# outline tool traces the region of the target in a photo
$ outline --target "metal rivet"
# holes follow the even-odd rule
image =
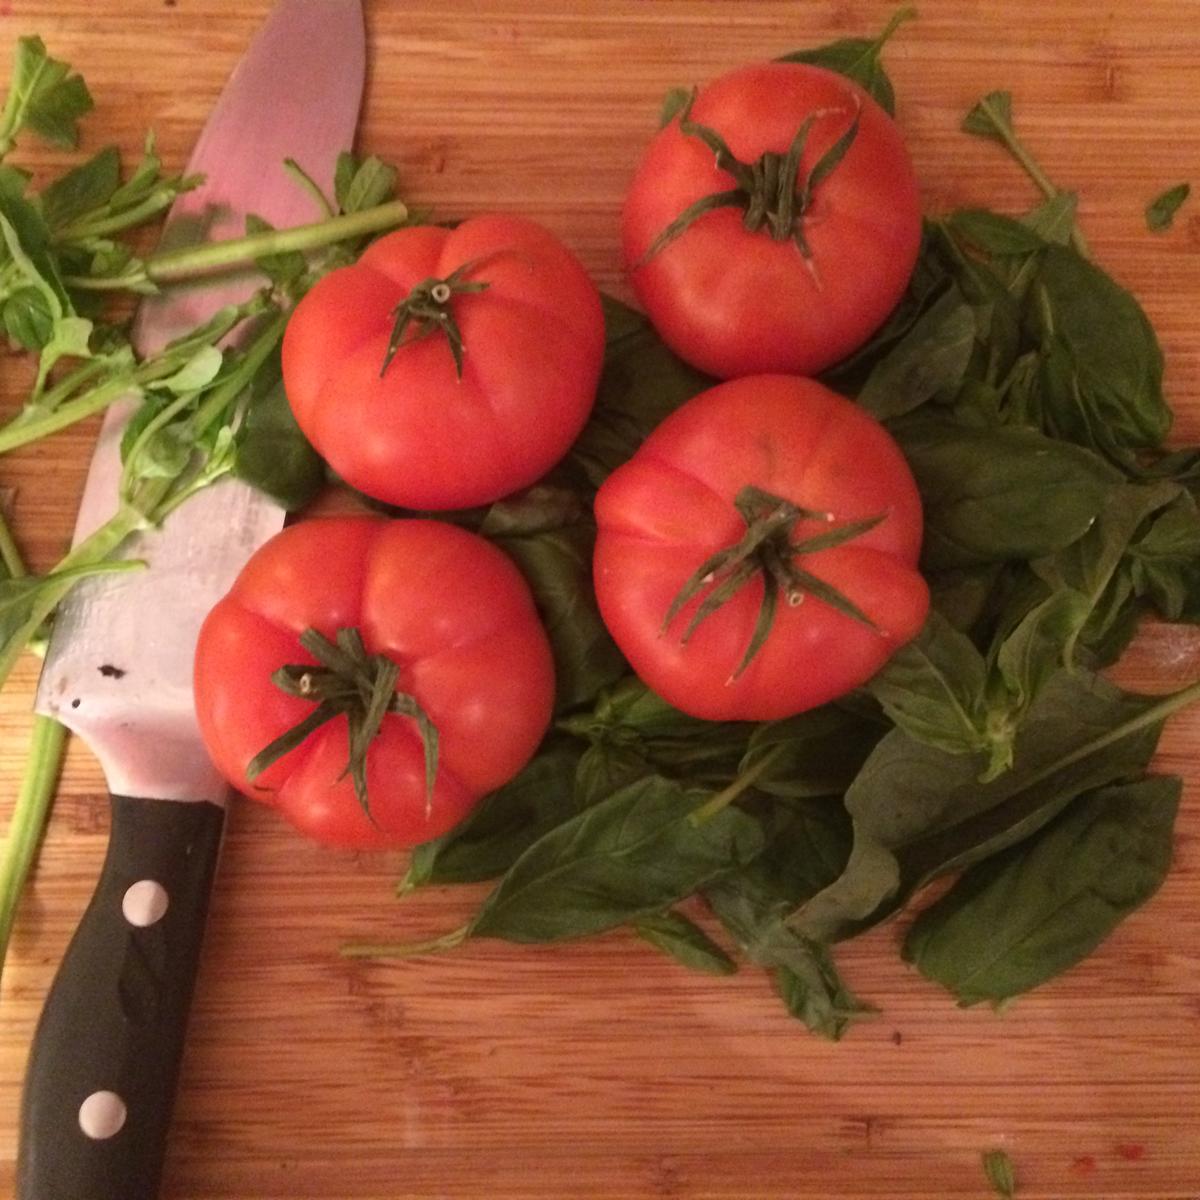
[[[95,1140],[103,1140],[111,1137],[118,1133],[125,1123],[127,1115],[126,1105],[120,1096],[111,1091],[102,1090],[91,1094],[85,1099],[80,1107],[78,1117],[80,1128],[86,1136]]]
[[[128,922],[137,927],[147,927],[154,924],[161,919],[166,912],[169,904],[169,897],[165,888],[157,881],[146,879],[134,883],[125,892],[122,902],[122,912]]]

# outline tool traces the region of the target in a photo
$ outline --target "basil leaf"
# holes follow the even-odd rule
[[[985,721],[984,690],[987,677],[986,661],[969,638],[951,625],[940,613],[933,609],[919,635],[897,652],[866,685],[866,690],[879,701],[888,717],[912,739],[953,754],[987,752],[992,744]]]
[[[635,922],[633,928],[639,937],[690,969],[714,975],[728,975],[736,972],[737,966],[733,959],[695,923],[675,910],[641,917]]]
[[[581,751],[576,742],[552,737],[510,782],[485,796],[464,821],[442,837],[414,848],[400,891],[407,891],[418,886],[476,882],[500,877],[543,835],[580,812],[574,785],[575,773]]]
[[[697,825],[688,816],[696,801],[679,784],[654,776],[633,783],[550,831],[524,852],[485,901],[471,924],[471,934],[517,942],[543,942],[593,934],[660,911],[689,896],[721,874],[754,857],[763,847],[763,833],[756,819],[730,805]]]
[[[1024,255],[1040,250],[1047,241],[1029,222],[1021,221],[984,209],[962,209],[951,213],[946,219],[946,223],[955,236],[990,256]]]
[[[602,296],[607,336],[605,357],[592,415],[568,455],[568,462],[581,476],[588,487],[597,488],[612,470],[628,460],[653,428],[686,401],[717,382],[689,366],[668,349],[645,317],[611,297]]]
[[[589,746],[580,757],[576,770],[574,787],[577,806],[583,808],[598,802],[621,788],[653,772],[653,768],[647,760],[635,750],[601,742]]]
[[[1153,232],[1161,232],[1171,227],[1178,210],[1190,195],[1190,184],[1185,182],[1166,189],[1145,208],[1145,217],[1147,228]]]
[[[1012,127],[1013,121],[1012,93],[1008,91],[998,90],[985,95],[968,113],[961,124],[962,131],[1005,143],[1004,132]]]
[[[1147,598],[1165,619],[1176,621],[1200,622],[1200,510],[1194,497],[1185,491],[1156,516],[1144,534],[1130,547],[1128,563],[1132,586],[1137,596]]]
[[[1153,328],[1136,299],[1100,269],[1069,248],[1050,245],[1043,254],[1031,290],[1030,325],[1043,346],[1044,361],[1039,380],[1046,431],[1054,436],[1104,450],[1109,444],[1132,449],[1159,446],[1170,428],[1171,414],[1162,392],[1163,355]]]
[[[787,1010],[821,1036],[837,1041],[854,1021],[874,1011],[851,993],[838,975],[828,947],[799,934],[785,923],[791,909],[836,877],[844,865],[850,841],[845,812],[837,805],[808,802],[773,814],[766,851],[753,863],[705,888],[705,900],[749,959],[772,972]]]
[[[756,776],[754,786],[757,791],[772,796],[797,799],[842,795],[885,730],[882,724],[833,705],[828,705],[785,719],[754,726],[737,773],[744,774],[756,770],[763,759],[770,757],[770,764],[764,773]]]
[[[991,1150],[982,1155],[982,1163],[985,1175],[994,1192],[1004,1200],[1012,1200],[1016,1195],[1016,1177],[1014,1165],[1009,1155],[1004,1150]]]
[[[1065,246],[1069,244],[1076,227],[1078,197],[1073,191],[1058,191],[1019,219],[1025,225],[1045,242]]]
[[[527,536],[503,536],[492,539],[515,561],[530,586],[551,644],[556,671],[556,707],[560,712],[591,700],[601,689],[626,673],[628,667],[601,619],[591,584],[591,562],[595,531],[589,521]]]
[[[894,912],[916,889],[938,875],[967,866],[1029,836],[1052,819],[1079,794],[1144,770],[1156,746],[1162,722],[1187,693],[1163,700],[1124,693],[1098,677],[1082,672],[1058,672],[1043,688],[1016,737],[1013,766],[998,778],[980,782],[980,760],[919,743],[898,728],[881,741],[848,791],[844,802],[854,821],[854,846],[844,873],[797,912],[792,921],[799,932],[824,942],[852,935]]]
[[[234,475],[274,498],[289,512],[299,510],[312,501],[324,486],[326,477],[324,463],[298,426],[286,396],[277,354],[273,365],[265,365],[256,376],[244,417],[235,435]]]
[[[904,337],[876,363],[857,397],[859,403],[881,421],[900,416],[939,396],[951,396],[961,387],[974,347],[976,331],[975,316],[956,286],[952,286],[919,317]]]
[[[1083,448],[1059,442],[1031,430],[1019,428],[970,428],[963,425],[923,420],[893,428],[914,473],[925,508],[924,566],[931,571],[1049,554],[1074,542],[1091,527],[1118,475],[1105,461]]]
[[[348,152],[342,152],[337,160],[334,183],[335,197],[340,211],[349,214],[379,205],[392,198],[397,174],[395,169],[373,155],[361,161]]]
[[[905,6],[898,10],[878,37],[874,39],[842,39],[814,49],[797,51],[783,56],[777,61],[806,63],[835,71],[853,80],[864,88],[890,116],[895,114],[895,101],[894,88],[880,61],[881,50],[900,25],[916,16],[916,8]]]
[[[1174,823],[1181,791],[1180,779],[1159,777],[1113,786],[1083,795],[1033,838],[973,867],[941,898],[917,917],[904,943],[903,956],[925,976],[953,992],[960,1005],[1004,1002],[1061,973],[1090,954],[1128,914],[1149,899],[1162,883],[1171,861]]]

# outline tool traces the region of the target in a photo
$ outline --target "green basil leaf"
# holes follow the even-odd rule
[[[1076,225],[1078,198],[1074,192],[1058,191],[1022,217],[1020,221],[1045,242],[1065,246],[1069,244]]]
[[[690,969],[714,975],[728,975],[736,972],[737,966],[733,959],[690,919],[675,911],[668,911],[660,914],[651,914],[638,919],[633,927],[638,936]]]
[[[843,708],[827,705],[787,719],[756,725],[749,738],[745,754],[738,768],[738,775],[757,770],[763,759],[771,758],[765,773],[756,776],[754,786],[757,791],[772,796],[797,799],[842,795],[885,730],[884,726]]]
[[[31,286],[15,290],[4,302],[2,317],[6,334],[16,344],[27,350],[39,350],[51,340],[56,319],[42,291]]]
[[[1040,250],[1047,242],[1029,222],[1021,221],[984,209],[962,209],[951,213],[945,220],[952,232],[961,240],[991,256],[1025,255]]]
[[[581,522],[575,525],[528,536],[495,537],[495,542],[512,557],[529,584],[544,623],[551,645],[556,669],[556,708],[563,711],[590,700],[604,687],[624,675],[628,667],[601,619],[591,584],[591,565],[594,529],[589,522]]]
[[[335,197],[340,211],[348,214],[374,207],[385,202],[393,197],[397,173],[394,168],[373,155],[361,161],[345,151],[338,158],[335,173]]]
[[[984,1153],[982,1163],[985,1175],[994,1192],[1004,1200],[1013,1200],[1016,1194],[1016,1177],[1014,1165],[1009,1155],[1004,1150],[992,1150]]]
[[[646,317],[610,297],[602,295],[607,337],[605,357],[592,415],[569,453],[568,461],[590,488],[597,488],[612,470],[629,459],[652,429],[681,404],[717,382],[684,363],[663,343]]]
[[[1011,130],[1013,122],[1012,92],[997,90],[986,95],[970,110],[964,119],[961,127],[964,132],[998,141],[1003,144],[1005,140],[1005,131]]]
[[[298,426],[286,396],[277,353],[272,364],[265,364],[257,375],[243,419],[235,434],[233,471],[236,476],[275,499],[286,511],[297,511],[312,501],[326,483],[325,464]]]
[[[1186,182],[1168,188],[1152,201],[1145,209],[1145,217],[1147,228],[1153,232],[1161,232],[1171,227],[1178,210],[1190,195],[1190,185]]]
[[[913,740],[954,754],[973,754],[991,750],[992,739],[987,728],[984,695],[988,669],[983,656],[967,636],[957,630],[938,612],[933,609],[919,635],[895,654],[864,687],[882,706],[889,718]]]
[[[1200,622],[1200,510],[1194,497],[1185,491],[1156,516],[1144,534],[1129,549],[1129,570],[1136,595],[1147,598],[1165,619],[1176,621]]]
[[[817,48],[797,51],[783,56],[779,61],[804,63],[823,67],[848,77],[864,88],[890,116],[895,114],[895,98],[893,86],[880,61],[881,51],[899,26],[916,15],[916,8],[905,5],[897,11],[880,35],[874,39],[849,38],[839,40]]]
[[[577,806],[582,809],[598,802],[623,787],[653,772],[653,766],[636,750],[600,742],[585,748],[577,766],[574,783]]]
[[[469,883],[498,878],[511,868],[525,851],[548,832],[579,813],[574,784],[580,748],[574,740],[551,738],[531,761],[508,783],[485,796],[463,822],[442,837],[413,849],[408,873],[401,885],[402,892],[423,885]]]
[[[758,821],[732,805],[697,824],[688,818],[697,800],[676,783],[654,776],[635,782],[548,832],[521,856],[486,900],[471,925],[471,934],[517,942],[545,942],[600,932],[670,907],[761,851],[764,837]]]
[[[1110,488],[1121,478],[1105,461],[1085,449],[1021,428],[970,428],[962,425],[924,420],[893,428],[915,476],[925,508],[924,567],[937,570],[1034,557],[1055,552],[1080,538],[1093,524]]]
[[[1162,883],[1172,859],[1173,828],[1182,786],[1178,778],[1156,777],[1109,787],[1083,795],[1034,837],[973,867],[941,898],[919,915],[905,940],[903,954],[923,975],[945,987],[965,1006],[983,1002],[999,1004],[1058,975],[1090,954],[1128,914],[1149,899]]]
[[[1171,414],[1162,392],[1163,356],[1154,329],[1135,298],[1098,267],[1068,247],[1049,246],[1043,254],[1031,290],[1030,326],[1042,342],[1046,361],[1041,380],[1047,431],[1055,436],[1102,449],[1110,444],[1133,449],[1159,446],[1170,428]]]
[[[843,875],[799,910],[792,920],[798,931],[823,942],[849,936],[895,912],[917,888],[939,875],[965,867],[1024,839],[1051,820],[1078,795],[1144,770],[1155,748],[1164,718],[1180,700],[1131,695],[1084,671],[1053,675],[1033,704],[1015,740],[1013,767],[990,781],[980,782],[981,759],[952,754],[918,742],[898,728],[881,741],[848,791],[844,802],[854,821],[855,844]]]
[[[859,403],[881,421],[900,416],[936,398],[952,396],[962,385],[974,348],[976,332],[975,316],[957,287],[952,286],[918,318],[906,335],[874,366],[857,398]]]

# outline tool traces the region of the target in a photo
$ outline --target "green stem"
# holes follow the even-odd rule
[[[132,389],[134,385],[131,379],[119,378],[100,385],[75,400],[64,403],[52,411],[28,410],[19,414],[0,431],[0,455],[68,427],[106,408]]]
[[[754,784],[782,755],[787,748],[783,743],[763,755],[759,762],[752,767],[738,775],[729,785],[689,813],[689,819],[693,825],[701,825],[724,809]]]
[[[342,946],[340,952],[343,957],[358,958],[404,958],[443,952],[459,946],[469,938],[471,926],[467,924],[439,937],[420,942],[406,943],[352,943]]]
[[[5,957],[19,902],[29,876],[38,846],[41,842],[60,771],[67,735],[66,728],[53,719],[35,715],[25,771],[0,859],[0,974],[2,974]]]
[[[408,208],[401,201],[393,201],[370,209],[288,229],[267,231],[234,239],[164,252],[145,260],[145,274],[149,281],[159,283],[174,281],[219,268],[242,264],[260,257],[315,249],[344,240],[362,236],[401,224],[408,216]]]
[[[1008,150],[1047,199],[1052,199],[1062,192],[1045,173],[1017,136],[1013,128],[985,98],[980,104],[990,118],[999,136]],[[1079,254],[1086,258],[1090,258],[1090,250],[1082,233],[1077,225],[1073,225],[1070,238],[1072,244]]]
[[[20,577],[26,574],[24,563],[7,522],[2,513],[0,513],[0,558],[10,578]]]
[[[105,218],[96,218],[75,223],[60,231],[54,241],[61,243],[107,236],[143,223],[169,207],[175,199],[175,192],[159,191],[152,194],[139,204],[118,214]]]

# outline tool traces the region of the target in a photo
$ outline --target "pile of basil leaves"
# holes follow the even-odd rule
[[[731,973],[739,957],[769,971],[787,1009],[817,1033],[835,1039],[871,1008],[851,994],[834,967],[835,944],[895,915],[929,880],[955,873],[953,885],[914,919],[901,953],[964,1004],[1006,1001],[1078,962],[1159,886],[1170,862],[1180,780],[1146,773],[1166,717],[1200,694],[1200,684],[1163,698],[1128,694],[1096,674],[1119,657],[1147,610],[1173,621],[1200,621],[1200,450],[1165,452],[1171,414],[1162,394],[1162,350],[1136,300],[1086,256],[1072,195],[1046,185],[1046,203],[1017,220],[977,209],[928,220],[914,277],[896,312],[865,348],[827,373],[826,381],[882,419],[906,452],[926,506],[923,564],[934,598],[926,629],[859,693],[787,720],[760,724],[698,722],[666,706],[635,679],[600,622],[590,582],[593,492],[669,411],[714,382],[681,363],[634,310],[607,300],[608,352],[594,416],[564,465],[535,490],[462,518],[511,553],[530,581],[547,622],[559,668],[556,722],[536,759],[453,832],[416,850],[402,888],[496,880],[468,927],[439,944],[479,937],[538,944],[626,927],[690,968]],[[790,58],[826,64],[858,79],[891,111],[893,92],[879,61],[880,41],[849,40]],[[993,92],[965,120],[966,131],[1013,144],[1011,97]],[[740,795],[705,821],[693,812],[727,788]]]

